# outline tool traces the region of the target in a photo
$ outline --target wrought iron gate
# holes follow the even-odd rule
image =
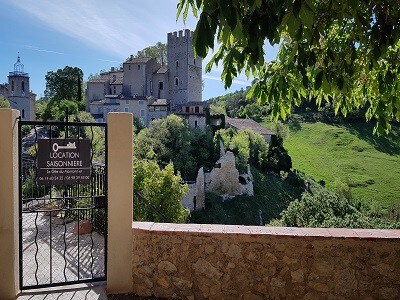
[[[20,276],[20,289],[27,289],[106,280],[107,272],[107,156],[107,123],[51,122],[24,121],[19,120],[19,220],[20,234],[19,238],[20,250],[19,256]],[[85,171],[88,176],[85,181],[75,175],[67,176],[60,176],[61,180],[49,176],[47,184],[43,184],[43,178],[39,178],[40,174],[38,167],[38,144],[56,141],[74,141],[58,148],[68,149],[74,146],[76,150],[85,143],[90,145],[89,154],[90,166]],[[72,172],[65,167],[60,173]],[[77,182],[71,183],[71,178]]]

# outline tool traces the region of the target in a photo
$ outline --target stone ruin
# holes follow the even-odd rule
[[[224,146],[220,140],[220,159],[216,162],[214,167],[209,173],[200,168],[195,182],[188,183],[189,189],[189,193],[183,197],[182,204],[184,207],[190,209],[191,211],[201,209],[205,207],[205,192],[209,192],[221,196],[224,201],[234,198],[235,196],[242,195],[254,196],[253,181],[253,177],[250,169],[250,165],[247,166],[247,174],[240,174],[235,165],[235,157],[232,151],[225,151]]]

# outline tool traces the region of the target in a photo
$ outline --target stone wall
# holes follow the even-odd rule
[[[219,225],[173,224],[138,223],[133,222],[133,257],[132,268],[133,292],[139,295],[186,299],[359,299],[400,299],[400,230],[305,229],[296,228],[254,227]]]

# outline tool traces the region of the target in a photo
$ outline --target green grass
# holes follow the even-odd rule
[[[254,197],[244,196],[238,196],[229,201],[223,202],[220,197],[208,194],[206,201],[206,210],[198,211],[193,212],[190,218],[190,223],[221,224],[250,225],[259,225],[259,210],[261,210],[264,224],[268,223],[273,219],[279,218],[281,211],[287,208],[290,202],[296,198],[300,198],[303,189],[294,187],[280,177],[270,173],[266,174],[260,172],[256,169],[252,168],[252,172],[254,179]]]
[[[300,118],[288,124],[290,129],[289,134],[285,139],[284,145],[292,158],[293,168],[300,170],[317,180],[325,180],[327,188],[333,188],[336,181],[347,182],[352,188],[352,194],[354,198],[380,210],[400,206],[400,126],[394,126],[392,135],[379,137],[373,135],[373,124],[359,123],[355,124],[333,125],[319,122],[313,123],[302,122]],[[270,127],[269,123],[264,121],[263,126]]]

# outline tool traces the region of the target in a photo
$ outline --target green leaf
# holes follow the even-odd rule
[[[301,20],[304,25],[311,29],[314,21],[314,14],[313,12],[305,1],[304,0],[301,4],[301,8],[299,14]]]
[[[299,16],[299,15],[302,4],[301,0],[295,0],[293,4],[293,12],[297,19]]]
[[[321,88],[322,83],[323,73],[324,73],[323,70],[320,70],[317,74],[315,78],[315,89],[318,90]]]

